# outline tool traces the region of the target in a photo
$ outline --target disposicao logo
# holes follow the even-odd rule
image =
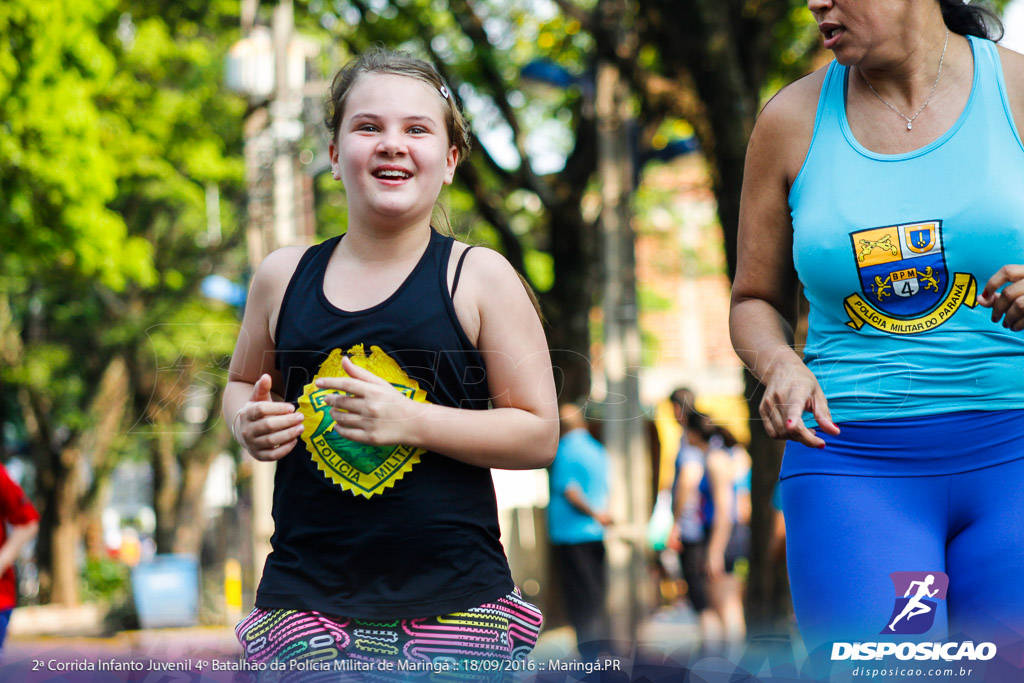
[[[887,635],[897,634],[910,635],[919,635],[928,631],[935,622],[935,609],[938,605],[938,600],[946,600],[946,591],[949,587],[949,577],[940,571],[893,571],[889,576],[896,591],[896,603],[893,607],[893,612],[881,633]]]
[[[892,572],[890,577],[894,585],[895,595],[894,608],[880,635],[918,635],[926,633],[933,626],[939,600],[945,600],[949,582],[948,575],[938,571],[921,572]],[[831,660],[868,660],[894,656],[900,660],[984,661],[992,659],[998,650],[992,642],[976,643],[970,641],[958,642],[834,642],[831,654]]]
[[[936,614],[937,600],[945,600],[949,581],[948,576],[941,571],[929,572],[894,572],[890,574],[896,593],[895,603],[892,614],[881,634],[923,634],[932,627]]]

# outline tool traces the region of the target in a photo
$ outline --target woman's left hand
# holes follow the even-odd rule
[[[370,445],[414,445],[409,442],[414,419],[424,406],[406,397],[388,382],[369,371],[356,365],[346,356],[341,363],[348,377],[330,377],[318,379],[316,383],[319,389],[343,392],[326,396],[324,401],[332,407],[331,416],[336,422],[334,429],[338,435],[350,440]]]
[[[1024,265],[1018,264],[1008,264],[999,269],[987,282],[983,291],[978,297],[978,301],[981,305],[992,309],[992,322],[997,323],[1002,319],[1003,326],[1017,332],[1024,330]],[[1004,285],[1008,285],[997,293],[998,289]]]

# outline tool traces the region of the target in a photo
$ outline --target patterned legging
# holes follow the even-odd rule
[[[433,617],[375,621],[327,616],[320,613],[283,609],[254,609],[234,630],[245,652],[246,665],[259,681],[306,682],[350,680],[369,681],[509,681],[535,645],[543,619],[539,609],[522,598],[517,590],[495,601],[452,614]]]

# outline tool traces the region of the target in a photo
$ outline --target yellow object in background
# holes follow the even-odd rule
[[[224,568],[224,586],[227,622],[233,624],[241,620],[242,614],[242,587],[241,566],[237,559],[230,558],[225,561]]]
[[[743,396],[731,395],[716,395],[706,396],[698,395],[696,399],[696,409],[709,416],[714,424],[726,427],[741,444],[748,445],[750,436],[747,404]],[[654,419],[660,442],[659,490],[670,489],[673,483],[675,462],[683,431],[676,420],[673,404],[666,398],[655,405]]]

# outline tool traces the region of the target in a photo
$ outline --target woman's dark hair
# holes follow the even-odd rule
[[[686,415],[685,428],[690,431],[701,436],[702,440],[707,441],[713,434],[711,422],[709,417],[694,410]]]
[[[696,409],[694,407],[695,399],[693,391],[685,387],[681,387],[673,391],[669,396],[669,400],[673,403],[687,411],[692,411]]]
[[[1002,23],[998,16],[989,8],[973,4],[968,4],[963,0],[938,0],[944,21],[949,30],[960,35],[971,35],[996,41],[1002,38],[1004,31]]]
[[[723,447],[729,449],[735,447],[739,442],[738,440],[727,427],[720,425],[713,425],[713,434],[721,439]]]

